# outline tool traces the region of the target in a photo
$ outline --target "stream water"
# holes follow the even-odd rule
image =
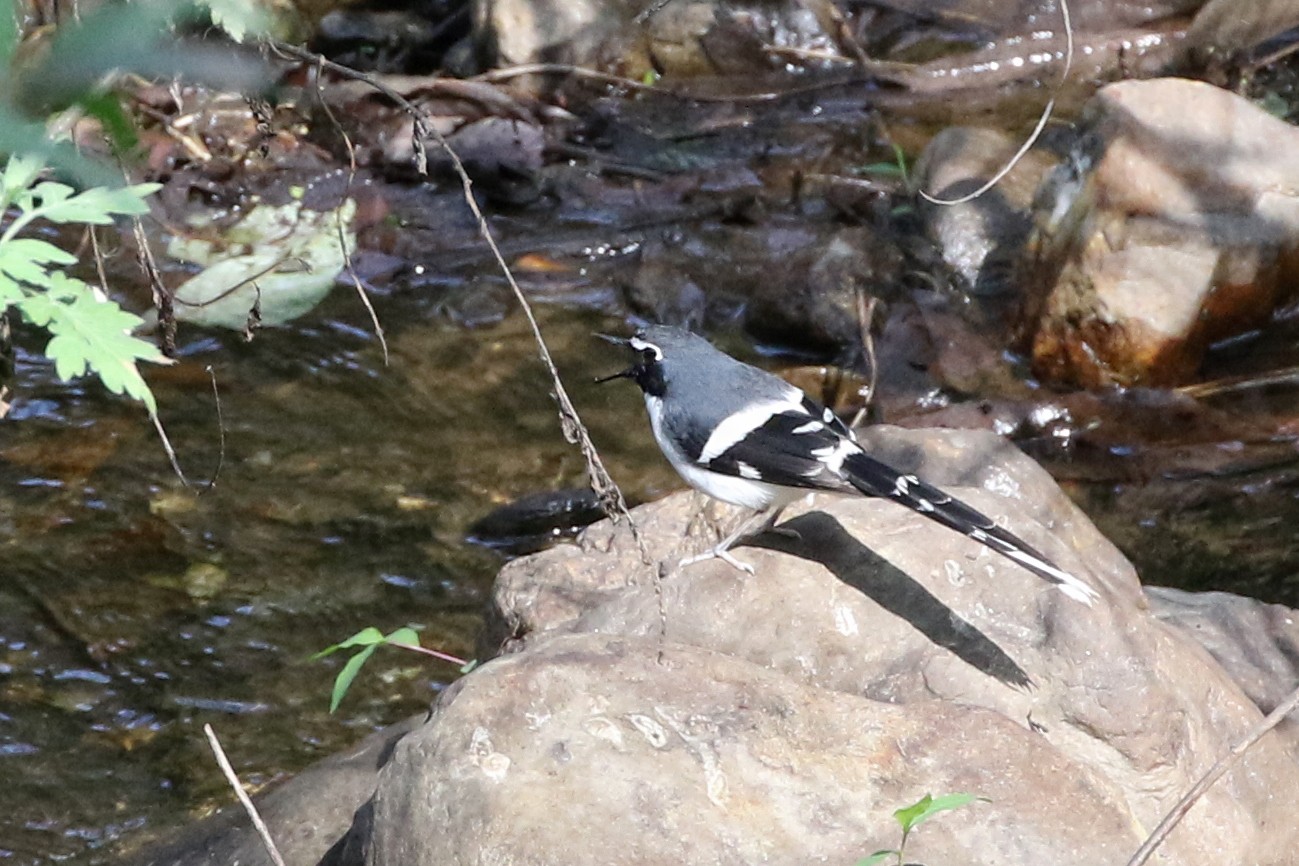
[[[201,813],[228,797],[200,734],[202,723],[212,722],[243,779],[255,785],[273,781],[426,704],[458,671],[413,655],[383,651],[372,660],[336,716],[328,713],[330,685],[342,659],[311,661],[309,655],[366,627],[420,626],[425,644],[471,658],[482,606],[500,557],[463,541],[470,522],[519,494],[583,483],[582,457],[563,441],[544,372],[522,316],[484,330],[465,330],[432,313],[390,302],[383,309],[393,358],[388,368],[354,300],[340,290],[312,326],[266,332],[251,344],[191,334],[179,371],[152,376],[165,424],[193,486],[181,486],[141,410],[87,387],[59,386],[46,365],[19,361],[22,397],[0,443],[0,779],[0,862],[102,861],[116,838],[143,836]],[[674,485],[639,423],[639,400],[630,389],[593,387],[592,377],[621,363],[590,333],[622,326],[597,314],[541,308],[553,353],[587,422],[633,496],[655,496]],[[212,365],[220,395],[219,417],[206,365]]]

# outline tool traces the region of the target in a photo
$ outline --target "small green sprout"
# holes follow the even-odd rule
[[[987,798],[967,793],[956,793],[935,798],[927,794],[915,804],[896,810],[893,814],[902,831],[902,837],[898,848],[880,850],[859,861],[855,866],[875,866],[890,858],[895,858],[896,866],[903,866],[904,849],[911,832],[927,820],[941,813],[961,808],[977,800],[991,802]]]
[[[420,646],[416,630],[406,626],[385,635],[376,627],[368,627],[339,643],[330,646],[312,656],[312,660],[317,660],[344,649],[360,648],[347,662],[336,677],[331,695],[330,714],[335,712],[362,667],[380,646],[389,645],[424,654],[460,666],[460,673],[467,673],[477,665],[477,661],[467,661],[455,656]]]

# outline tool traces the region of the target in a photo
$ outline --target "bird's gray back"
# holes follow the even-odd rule
[[[644,329],[644,339],[660,348],[666,393],[663,424],[678,435],[693,455],[697,455],[712,430],[725,419],[757,400],[801,400],[802,394],[793,386],[776,376],[741,362],[715,348],[704,338],[678,328],[667,326],[651,326]]]

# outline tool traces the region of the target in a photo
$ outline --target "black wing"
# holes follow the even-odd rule
[[[817,413],[792,409],[774,414],[724,451],[705,464],[708,469],[723,474],[757,480],[788,487],[842,491],[850,489],[845,480],[827,466],[826,460],[839,449],[859,451],[847,429],[831,412],[822,412],[808,400],[804,405]]]

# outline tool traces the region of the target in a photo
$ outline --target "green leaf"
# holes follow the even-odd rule
[[[361,668],[378,647],[379,643],[369,646],[352,656],[337,675],[331,695],[330,712],[334,714]]]
[[[359,646],[374,646],[384,642],[384,636],[380,630],[372,626],[366,628],[341,642],[332,645],[312,655],[311,659],[316,660],[330,655],[339,650]]]
[[[250,32],[257,34],[266,32],[270,24],[270,16],[261,8],[249,0],[201,0],[201,5],[206,6],[213,23],[222,29],[236,42],[242,43]]]
[[[15,281],[33,286],[48,287],[50,283],[50,273],[48,265],[68,265],[76,262],[76,257],[45,241],[26,238],[19,238],[0,243],[0,272]]]
[[[44,168],[42,161],[33,156],[26,154],[15,154],[10,157],[0,183],[3,187],[5,201],[10,202],[20,193],[30,188]]]
[[[463,674],[467,674],[474,670],[480,663],[478,659],[472,659],[464,665],[459,668],[459,673]]]
[[[27,293],[20,284],[7,277],[4,273],[0,271],[0,311],[11,305],[16,304],[26,299]]]
[[[990,801],[986,798],[967,793],[956,793],[934,798],[927,794],[919,801],[913,805],[896,810],[893,815],[906,835],[924,822],[938,814],[960,808],[976,800]]]
[[[32,213],[54,223],[78,222],[99,225],[111,223],[114,215],[136,215],[148,213],[148,206],[144,198],[161,188],[159,183],[147,183],[118,188],[94,187],[68,198],[63,190],[71,191],[68,186],[47,182],[39,185],[33,191],[33,197],[40,199],[40,206]]]
[[[384,638],[384,642],[391,645],[402,646],[408,646],[419,647],[420,643],[418,634],[413,628],[406,627],[395,630]]]
[[[55,362],[56,371],[61,379],[68,380],[89,372],[96,373],[108,390],[134,398],[144,403],[151,415],[156,415],[156,400],[136,365],[137,361],[168,362],[155,345],[130,335],[130,331],[142,322],[139,317],[124,310],[113,301],[96,295],[89,286],[58,271],[49,273],[49,292],[30,296],[15,304],[24,317],[35,325],[46,328],[53,335],[44,352]]]
[[[75,191],[71,186],[53,181],[45,181],[32,188],[28,194],[29,205],[24,206],[23,210],[30,210],[59,204],[70,198]]]
[[[858,861],[854,866],[874,866],[891,857],[900,856],[900,852],[894,849],[883,849],[873,853],[869,856]]]

